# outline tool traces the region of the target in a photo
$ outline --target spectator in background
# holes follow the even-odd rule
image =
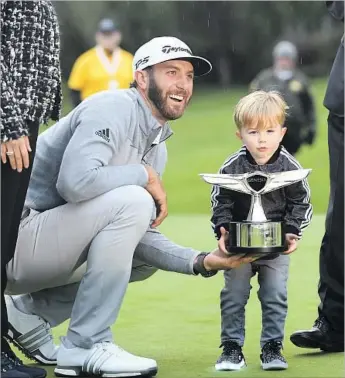
[[[303,144],[313,145],[316,134],[316,120],[314,102],[309,88],[308,79],[296,66],[298,55],[297,49],[291,42],[285,41],[281,41],[274,47],[273,54],[273,67],[261,71],[251,83],[250,88],[251,91],[258,90],[263,90],[268,91],[273,90],[280,91],[289,107],[289,110],[285,125],[287,127],[287,131],[282,142],[285,148],[293,155],[297,153]]]
[[[91,95],[104,90],[113,89],[128,89],[133,78],[132,67],[132,62],[133,58],[132,54],[120,48],[122,35],[117,25],[110,19],[104,19],[100,21],[96,35],[96,46],[83,53],[75,62],[68,81],[68,86],[71,91],[71,97],[73,105],[76,106],[83,100]]]
[[[330,196],[326,220],[326,230],[321,244],[319,265],[320,273],[320,278],[318,290],[320,301],[318,312],[318,317],[311,329],[298,331],[292,334],[290,338],[293,344],[302,348],[315,348],[330,352],[344,352],[344,346],[344,36],[341,41],[332,67],[324,100],[324,106],[329,110],[328,123],[328,138],[330,169]],[[344,22],[344,1],[327,1],[326,5],[330,13],[336,20]]]

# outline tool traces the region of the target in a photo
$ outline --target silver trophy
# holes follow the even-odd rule
[[[286,248],[285,235],[283,229],[283,221],[271,221],[267,219],[262,205],[261,196],[262,195],[303,180],[310,174],[311,169],[299,169],[297,170],[273,173],[266,173],[258,171],[252,173],[238,174],[200,174],[204,181],[210,184],[235,191],[251,195],[251,204],[247,219],[239,222],[230,222],[229,227],[229,238],[227,247],[230,254],[264,255],[274,253],[282,253]],[[253,188],[253,181],[262,181],[261,188]]]

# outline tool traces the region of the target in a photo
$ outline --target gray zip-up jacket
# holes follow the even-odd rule
[[[134,185],[145,186],[148,178],[143,164],[149,164],[162,176],[167,158],[166,146],[164,142],[172,133],[167,123],[163,126],[159,145],[152,145],[153,141],[161,130],[161,126],[153,116],[142,98],[135,89],[115,91],[105,91],[97,94],[87,99],[60,121],[39,136],[37,144],[37,150],[25,205],[38,211],[50,209],[68,202],[75,203],[93,198],[118,187],[125,185]]]
[[[90,199],[121,186],[130,185],[146,186],[148,178],[144,164],[150,164],[161,177],[167,161],[167,153],[165,140],[173,134],[167,123],[161,126],[152,114],[141,95],[134,89],[105,91],[89,97],[65,117],[40,135],[37,142],[36,156],[34,161],[32,174],[25,203],[24,212],[30,209],[42,212],[67,203],[76,203]],[[174,271],[193,275],[193,260],[201,252],[174,244],[156,230],[149,229],[142,242],[147,246],[145,256],[139,256],[147,263],[160,269],[171,270],[172,260],[176,261]],[[161,130],[159,144],[155,141]]]

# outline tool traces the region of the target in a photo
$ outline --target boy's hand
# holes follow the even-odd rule
[[[250,263],[256,260],[258,257],[245,257],[244,258],[245,254],[231,255],[227,249],[226,250],[226,245],[229,239],[229,233],[224,227],[220,227],[221,236],[218,242],[218,249],[214,250],[210,255],[205,258],[205,265],[206,269],[210,269],[209,265],[208,267],[209,260],[212,260],[213,269],[218,270],[225,270],[238,267],[240,265],[246,263]]]
[[[224,229],[226,228],[222,227],[220,228],[221,236],[218,242],[218,249],[223,253],[226,255],[230,255],[231,254],[227,251],[226,246],[227,242],[229,238],[229,232]]]
[[[283,253],[284,254],[289,254],[293,252],[297,249],[298,245],[298,236],[294,234],[289,233],[287,234],[286,235],[286,240],[288,244],[288,250]]]

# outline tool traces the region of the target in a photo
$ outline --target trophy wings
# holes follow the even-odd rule
[[[267,176],[268,180],[264,188],[261,193],[267,193],[278,189],[283,187],[288,186],[303,180],[311,173],[311,169],[298,169],[296,170],[288,171],[275,173],[271,173]]]
[[[215,185],[238,192],[250,194],[262,194],[270,192],[286,186],[288,186],[303,180],[311,173],[311,169],[299,169],[295,170],[273,173],[265,173],[260,171],[251,173],[239,174],[200,174],[204,181],[210,184]],[[248,183],[246,179],[257,175],[263,176],[267,178],[265,186],[260,191],[253,190]]]
[[[224,188],[243,193],[251,194],[251,192],[248,188],[246,184],[243,180],[243,174],[237,174],[239,175],[233,174],[200,174],[204,181],[210,184],[219,186]]]

